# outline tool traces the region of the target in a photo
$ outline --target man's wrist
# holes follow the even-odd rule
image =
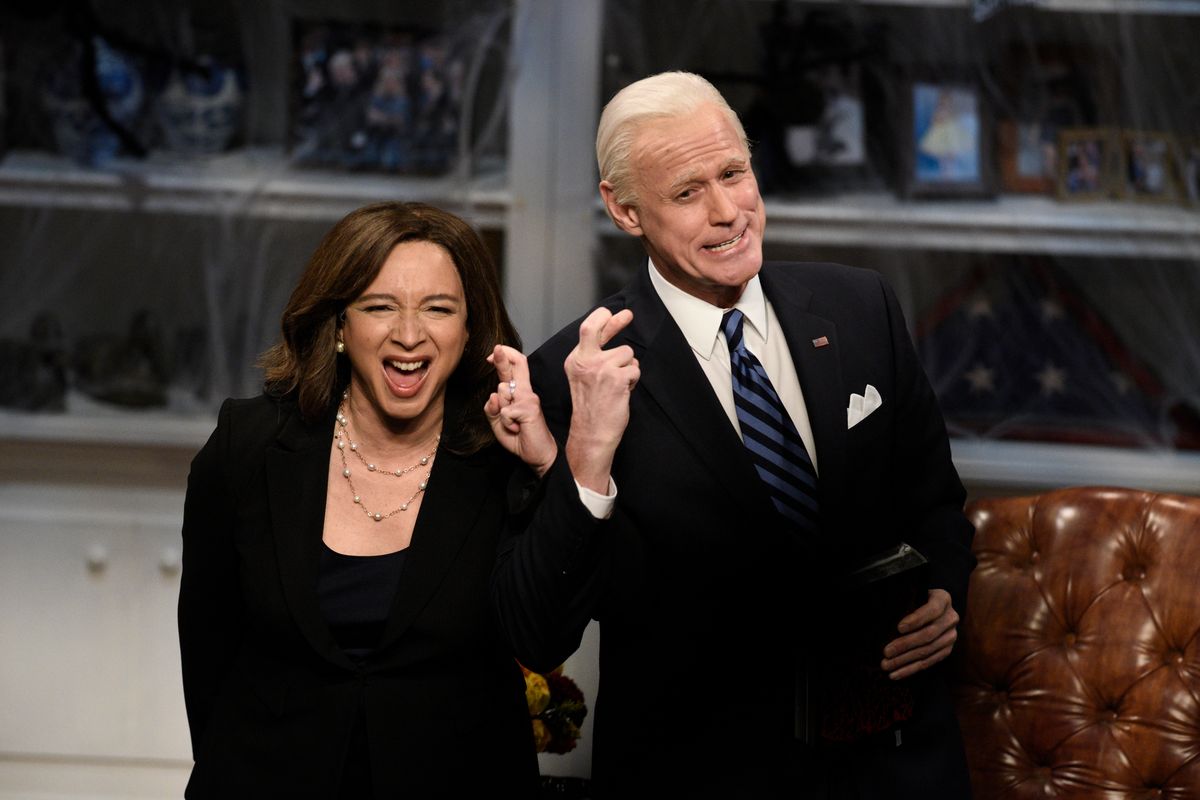
[[[582,485],[577,480],[575,484],[581,501],[595,519],[607,519],[611,516],[615,503],[617,491],[615,484],[610,475],[607,482],[607,492],[602,494]]]
[[[567,462],[573,476],[581,486],[602,495],[608,491],[611,470],[612,454],[600,455],[595,452],[597,448],[582,446],[576,441],[569,438],[566,447]]]

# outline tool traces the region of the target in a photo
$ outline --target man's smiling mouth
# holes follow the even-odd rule
[[[724,242],[713,245],[706,245],[702,248],[710,252],[722,252],[731,248],[741,241],[745,233],[744,231],[736,236]]]

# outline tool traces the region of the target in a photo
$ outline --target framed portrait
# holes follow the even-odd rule
[[[903,144],[901,189],[905,197],[986,197],[994,194],[995,184],[992,163],[992,132],[989,112],[976,82],[970,80],[914,78],[907,85],[906,136],[902,137]]]
[[[298,165],[347,170],[429,175],[445,174],[451,167],[457,150],[464,65],[439,32],[416,28],[330,21],[294,20],[290,138],[290,155]]]
[[[1184,202],[1194,207],[1200,207],[1200,137],[1189,137],[1183,139],[1179,144],[1179,174],[1181,181],[1181,194]]]
[[[1058,162],[1057,193],[1060,199],[1068,201],[1084,201],[1110,198],[1114,193],[1114,179],[1120,160],[1118,136],[1114,129],[1102,128],[1071,128],[1060,131],[1058,138]]]
[[[998,106],[1010,123],[998,126],[998,157],[1001,186],[1007,192],[1052,193],[1056,190],[1058,173],[1058,132],[1067,129],[1092,128],[1110,125],[1119,115],[1120,70],[1109,52],[1102,48],[1071,43],[1049,41],[1037,43],[1023,42],[1003,51],[998,79],[1000,91]]]
[[[1000,182],[1001,189],[1006,192],[1015,193],[1049,194],[1053,192],[1056,182],[1055,158],[1057,145],[1054,126],[1038,122],[1019,122],[1015,120],[1004,120],[997,124],[997,141]]]
[[[807,4],[782,4],[788,7],[773,15],[771,24],[762,28],[763,69],[750,75],[708,74],[720,89],[743,95],[747,100],[739,112],[748,135],[755,144],[755,169],[763,193],[786,195],[818,195],[847,190],[882,187],[884,166],[878,153],[881,123],[891,124],[891,117],[880,109],[883,90],[881,58],[868,43],[869,31],[860,16],[834,7],[806,8]],[[889,130],[886,140],[890,144],[893,138]]]
[[[1177,202],[1181,196],[1181,185],[1178,173],[1179,162],[1176,143],[1173,137],[1166,133],[1141,131],[1124,131],[1121,136],[1120,157],[1120,193],[1123,198],[1149,202]]]

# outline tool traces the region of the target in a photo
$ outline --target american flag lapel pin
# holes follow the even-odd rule
[[[829,345],[829,341],[828,337],[823,335],[819,337],[812,340],[812,344],[814,348],[821,348]]]

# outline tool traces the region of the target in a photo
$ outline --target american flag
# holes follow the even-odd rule
[[[1137,357],[1135,348],[1122,340],[1063,272],[1047,259],[1032,259],[997,269],[978,268],[946,292],[916,324],[915,336],[918,352],[939,399],[951,435],[982,435],[997,438],[1189,449],[1200,449],[1200,410],[1168,397],[1152,367]]]

